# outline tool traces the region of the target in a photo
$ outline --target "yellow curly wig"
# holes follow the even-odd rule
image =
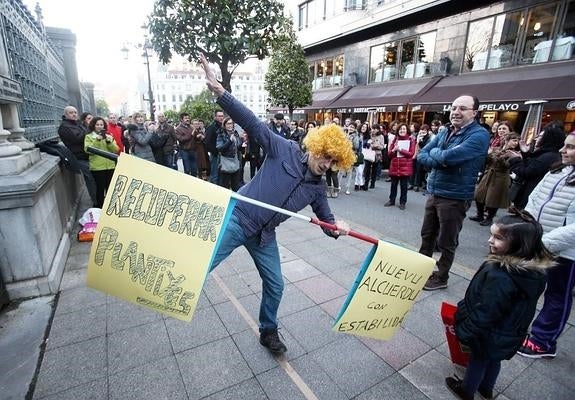
[[[356,155],[353,150],[351,141],[347,137],[342,128],[334,124],[331,124],[311,129],[306,136],[304,140],[304,145],[307,151],[313,155],[328,155],[337,160],[336,168],[342,170],[349,170],[356,161]]]

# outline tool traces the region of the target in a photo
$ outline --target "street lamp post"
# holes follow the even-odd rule
[[[149,102],[150,117],[152,121],[155,121],[155,105],[152,86],[150,70],[150,67],[148,49],[151,49],[151,45],[148,39],[146,38],[143,48],[144,52],[142,54],[145,59],[145,64],[147,69],[148,87],[148,99],[144,99]]]
[[[143,100],[148,102],[149,106],[149,111],[151,120],[154,121],[155,119],[155,104],[152,86],[150,68],[150,60],[149,60],[151,56],[148,52],[148,50],[153,48],[148,38],[145,38],[144,44],[136,44],[135,47],[143,50],[142,56],[145,60],[144,64],[145,64],[147,69],[148,89],[148,96],[147,100],[143,95]],[[129,49],[126,44],[125,44],[121,50],[124,54],[124,58],[127,59],[128,57]]]

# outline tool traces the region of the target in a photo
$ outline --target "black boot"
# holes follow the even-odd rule
[[[451,391],[453,393],[459,398],[463,400],[473,400],[475,395],[467,393],[464,389],[462,385],[462,380],[456,377],[447,377],[445,380],[446,385]]]
[[[277,330],[271,330],[267,331],[262,331],[260,334],[260,344],[269,349],[272,353],[276,355],[280,355],[286,352],[287,348],[280,338]]]

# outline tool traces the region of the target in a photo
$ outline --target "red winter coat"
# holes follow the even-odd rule
[[[416,143],[412,137],[408,136],[396,136],[388,147],[389,151],[388,152],[390,159],[389,176],[401,177],[410,176],[413,174],[413,157],[415,153]],[[391,151],[397,144],[399,140],[409,141],[409,150],[403,150]]]
[[[110,135],[112,135],[119,149],[118,153],[120,153],[124,151],[124,146],[122,140],[123,134],[123,130],[121,126],[117,124],[108,123],[108,128],[107,130]]]

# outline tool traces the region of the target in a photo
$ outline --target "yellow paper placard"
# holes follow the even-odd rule
[[[435,260],[408,249],[387,242],[379,241],[377,247],[368,256],[332,329],[337,332],[341,332],[384,340],[389,340],[400,326],[431,273],[435,264]]]
[[[88,267],[87,282],[88,286],[136,304],[142,305],[176,318],[187,321],[191,320],[217,244],[231,211],[230,194],[228,190],[159,165],[131,156],[122,154],[119,160],[105,200],[92,245]]]

